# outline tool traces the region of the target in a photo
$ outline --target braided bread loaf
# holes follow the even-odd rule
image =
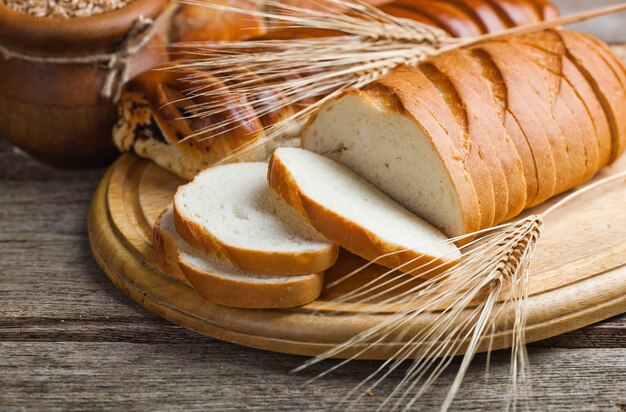
[[[401,67],[361,91],[350,91],[322,107],[303,132],[303,147],[344,163],[408,208],[453,237],[490,227],[518,215],[523,210],[588,181],[603,167],[612,163],[624,152],[626,140],[626,67],[607,45],[589,35],[570,31],[548,30],[543,32],[482,42],[469,48],[452,51],[428,60],[418,67]]]
[[[174,75],[158,72],[146,73],[130,82],[120,101],[120,119],[114,130],[114,142],[123,151],[131,151],[141,156],[149,158],[180,176],[190,179],[203,169],[231,153],[235,148],[260,136],[263,128],[289,116],[298,107],[288,107],[221,134],[203,131],[230,113],[219,113],[207,118],[197,119],[186,108],[196,104],[209,104],[198,98],[185,98],[182,91],[190,87],[190,83],[179,79],[188,75],[197,75],[210,79],[216,86],[222,83],[209,75],[188,71]],[[410,18],[435,25],[457,36],[468,36],[552,17],[557,14],[555,7],[543,0],[397,0],[392,2],[369,1],[374,4],[381,4],[384,11],[396,16]],[[194,6],[184,6],[175,19],[174,40],[207,40],[236,39],[240,35],[256,35],[258,39],[290,39],[329,35],[327,31],[308,29],[283,29],[265,33],[264,23],[260,18],[250,22],[247,16]],[[260,109],[252,107],[243,99],[233,97],[233,110],[246,112]],[[245,160],[264,160],[273,148],[267,147],[250,154]],[[239,30],[244,26],[232,23],[238,18],[246,24],[255,24],[258,30]],[[241,5],[242,0],[224,0],[225,4]],[[274,94],[268,89],[268,100],[282,98]],[[180,143],[186,137],[199,134],[200,139],[190,139]],[[312,0],[289,0],[295,5]],[[220,25],[229,21],[228,30]],[[204,29],[192,30],[191,25]],[[176,101],[172,106],[165,103]],[[247,73],[250,78],[255,73]],[[291,143],[277,142],[282,145]]]
[[[468,37],[483,33],[499,31],[505,28],[546,20],[559,16],[558,9],[547,0],[366,0],[371,4],[376,6],[391,15],[415,20],[438,27],[457,37]],[[179,42],[247,39],[266,34],[270,25],[261,17],[240,14],[206,7],[182,4],[172,20],[171,41]],[[252,10],[269,11],[263,4],[242,0],[221,0],[218,4]],[[316,0],[282,0],[283,3],[299,7],[312,8],[320,7]],[[276,26],[276,22],[272,22],[271,26]],[[328,8],[327,2],[323,7]]]

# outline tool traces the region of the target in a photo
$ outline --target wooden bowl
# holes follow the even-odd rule
[[[5,59],[0,52],[0,135],[41,161],[64,168],[95,167],[109,162],[116,154],[111,138],[111,131],[117,116],[117,110],[111,100],[99,96],[109,70],[101,64],[33,62],[19,57]],[[92,16],[66,19],[37,17],[13,11],[0,1],[0,45],[13,52],[36,57],[61,58],[111,53],[117,49],[139,15],[155,20],[166,8],[169,0],[136,0],[124,8]],[[130,77],[166,62],[165,40],[158,30],[150,43],[135,55],[130,66]]]

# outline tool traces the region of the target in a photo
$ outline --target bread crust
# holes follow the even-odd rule
[[[498,32],[506,29],[508,26],[506,22],[498,13],[491,3],[487,0],[449,0],[447,1],[464,11],[468,15],[472,17],[475,22],[479,25],[484,33],[494,32]]]
[[[491,101],[482,98],[477,90],[481,86],[477,86],[473,78],[464,68],[469,62],[463,58],[463,52],[458,52],[445,54],[429,59],[427,64],[435,66],[439,72],[446,76],[448,80],[454,87],[461,100],[462,106],[466,113],[468,133],[479,148],[480,157],[484,159],[490,171],[494,188],[495,204],[494,224],[501,222],[508,215],[509,207],[509,189],[508,180],[503,168],[503,164],[513,164],[513,155],[505,145],[501,144],[504,134],[503,128],[498,127],[497,120],[491,113],[489,109]]]
[[[419,12],[435,22],[454,37],[470,37],[480,35],[482,31],[479,25],[467,14],[458,8],[446,2],[434,0],[396,0],[392,3],[411,10]]]
[[[569,160],[565,152],[553,153],[553,145],[550,140],[560,139],[560,131],[545,114],[536,116],[532,107],[528,102],[536,102],[540,108],[545,105],[539,100],[527,81],[507,64],[507,59],[511,56],[506,50],[494,43],[483,43],[475,47],[487,53],[500,72],[507,88],[507,95],[508,109],[511,114],[518,122],[532,152],[536,163],[538,174],[538,195],[530,204],[534,205],[540,203],[554,195],[556,188],[564,184],[556,178],[562,176],[561,169],[563,165],[569,169]],[[545,133],[548,128],[550,133]]]
[[[479,154],[479,149],[476,143],[469,138],[469,134],[462,127],[463,120],[459,118],[465,115],[458,103],[453,102],[447,103],[444,97],[453,97],[454,91],[447,90],[440,91],[433,81],[418,68],[406,67],[400,67],[387,76],[377,82],[392,87],[414,119],[419,119],[426,112],[430,114],[445,134],[442,139],[433,139],[434,145],[451,144],[454,150],[452,159],[459,159],[470,179],[474,188],[480,211],[480,220],[477,230],[492,226],[494,222],[495,210],[495,194],[490,170]]]
[[[587,181],[596,174],[600,167],[599,139],[592,116],[585,104],[575,90],[570,80],[564,73],[564,66],[568,64],[564,47],[560,41],[559,37],[547,31],[512,39],[522,54],[527,56],[542,70],[542,74],[557,92],[555,107],[555,117],[560,118],[559,123],[566,126],[568,141],[574,143],[574,137],[578,138],[581,147],[574,145],[570,147],[570,155],[577,160],[577,166],[571,171],[577,174],[573,178],[572,187]],[[582,166],[580,156],[584,156],[585,167]],[[582,155],[574,153],[574,150],[582,151]]]
[[[322,234],[345,249],[369,261],[374,261],[378,264],[407,273],[418,276],[431,277],[456,264],[456,260],[445,261],[439,258],[422,254],[414,250],[408,250],[400,249],[398,245],[391,244],[380,238],[374,233],[346,218],[330,210],[324,205],[309,197],[300,190],[289,169],[282,161],[280,157],[280,151],[276,151],[271,158],[268,174],[268,180],[270,187],[274,190],[288,203],[294,207]]]
[[[172,19],[171,42],[217,41],[238,40],[256,36],[265,33],[265,22],[263,18],[251,15],[243,15],[239,13],[230,12],[196,5],[182,4]],[[251,2],[238,0],[220,0],[220,4],[251,10],[259,10],[260,6]]]
[[[500,15],[505,15],[509,20],[511,26],[518,26],[535,23],[540,21],[542,16],[538,13],[532,0],[489,0],[492,5],[493,6],[500,10]]]
[[[594,49],[601,57],[606,64],[610,67],[612,72],[618,80],[621,87],[623,99],[617,100],[622,102],[621,108],[617,108],[621,116],[625,113],[626,105],[626,68],[623,61],[603,42],[587,34],[579,32],[572,32],[571,34],[578,38],[581,42],[586,44],[590,49]],[[620,146],[617,150],[617,157],[621,156],[626,148],[626,134],[621,136]],[[626,117],[619,117],[621,125]]]
[[[506,132],[510,138],[521,160],[523,168],[524,179],[526,183],[526,200],[525,207],[536,198],[538,191],[538,169],[529,143],[521,129],[517,119],[515,119],[508,108],[509,104],[509,99],[506,85],[499,70],[487,53],[477,49],[471,49],[468,54],[476,63],[479,68],[478,77],[485,81],[485,87],[489,89],[493,99],[493,106],[501,124],[503,124]]]
[[[309,303],[317,299],[323,290],[324,278],[323,273],[309,275],[284,277],[280,283],[262,282],[256,282],[240,277],[230,277],[204,271],[188,263],[182,257],[174,239],[171,234],[162,229],[161,221],[163,216],[170,211],[167,209],[161,213],[154,226],[155,244],[155,255],[160,266],[168,274],[193,287],[203,298],[212,303],[232,307],[258,309],[273,308],[285,308],[301,306]]]
[[[476,208],[481,211],[478,215],[478,225],[474,226],[474,222],[469,219],[468,224],[476,228],[469,232],[492,226],[495,212],[495,197],[490,172],[486,165],[478,155],[478,149],[476,144],[468,138],[461,129],[457,120],[450,110],[442,95],[424,73],[415,68],[404,67],[394,70],[390,75],[375,82],[373,88],[377,85],[387,87],[399,98],[401,108],[412,117],[430,137],[445,163],[454,165],[454,169],[449,169],[451,176],[461,178],[457,186],[461,186],[463,181],[469,181],[473,190],[473,196],[468,188],[460,188],[467,194],[462,197],[462,201],[468,202],[469,210]],[[435,125],[429,120],[434,120]]]
[[[543,20],[549,20],[554,19],[560,16],[558,8],[547,0],[530,0],[536,7],[540,15]]]
[[[501,67],[508,72],[512,83],[524,97],[530,108],[534,113],[536,119],[540,122],[542,129],[547,137],[556,166],[556,182],[554,190],[548,197],[539,200],[543,202],[548,198],[571,188],[573,162],[568,151],[568,141],[562,126],[554,119],[551,107],[557,92],[549,88],[545,80],[531,81],[530,79],[536,78],[537,74],[533,67],[533,63],[515,53],[511,53],[511,45],[498,42],[494,42],[487,45],[480,46],[490,51]]]
[[[513,38],[512,40],[520,43],[528,45],[539,53],[552,53],[561,54],[561,74],[571,87],[572,91],[583,105],[592,121],[595,132],[596,140],[594,143],[596,145],[598,154],[598,165],[594,173],[608,164],[611,156],[611,131],[608,118],[594,90],[577,66],[571,60],[568,56],[562,40],[557,30],[551,29],[540,33],[535,33]],[[536,56],[535,61],[540,64],[542,58]]]
[[[317,251],[283,252],[273,252],[251,249],[245,249],[226,244],[181,212],[175,196],[174,205],[174,220],[177,231],[180,237],[194,248],[200,251],[213,254],[232,263],[243,270],[255,273],[286,276],[294,276],[322,272],[334,265],[338,257],[338,247],[334,243],[326,248]]]
[[[162,226],[162,221],[165,214],[168,213],[169,206],[168,209],[163,210],[155,222],[153,229],[153,241],[154,253],[157,263],[163,271],[167,274],[188,285],[190,284],[183,272],[181,270],[178,264],[178,252],[175,240],[171,236]]]
[[[566,48],[568,57],[577,67],[592,87],[608,118],[612,137],[609,164],[614,162],[624,150],[626,142],[626,124],[623,120],[626,116],[626,108],[624,91],[616,75],[598,53],[597,49],[591,48],[581,41],[579,37],[571,32],[563,31],[555,31],[561,38]]]
[[[544,56],[544,65],[539,65],[529,57],[525,59],[528,77],[539,80],[530,83],[537,96],[542,99],[550,110],[550,114],[554,122],[560,128],[562,141],[560,146],[554,150],[565,150],[569,161],[569,178],[563,181],[563,186],[556,193],[560,193],[578,185],[582,182],[589,169],[589,164],[586,152],[586,141],[590,135],[582,137],[580,125],[584,123],[586,116],[581,119],[576,119],[570,106],[572,103],[569,98],[565,98],[565,91],[567,87],[564,83],[560,72],[561,60],[559,55],[548,54]],[[508,47],[514,48],[515,61],[523,60],[527,46],[508,43]],[[548,70],[545,65],[552,66],[552,70]]]
[[[303,306],[316,300],[322,292],[324,284],[324,275],[320,273],[307,276],[292,277],[293,281],[286,284],[256,283],[229,279],[211,273],[200,271],[183,260],[179,260],[178,264],[190,283],[199,294],[206,300],[213,303],[231,307],[253,309],[289,308]]]
[[[457,83],[459,87],[469,88],[476,97],[473,101],[466,101],[466,107],[471,110],[470,116],[481,120],[486,132],[486,139],[492,143],[494,156],[500,163],[500,167],[505,178],[508,191],[508,201],[505,212],[497,222],[503,221],[519,214],[525,207],[527,195],[527,186],[523,170],[523,164],[516,147],[505,129],[503,120],[497,112],[495,106],[495,97],[492,92],[489,82],[483,77],[479,63],[474,59],[468,50],[461,49],[452,54],[447,54],[452,58],[444,58],[440,67],[445,70],[450,70],[449,79],[457,77],[462,80]]]

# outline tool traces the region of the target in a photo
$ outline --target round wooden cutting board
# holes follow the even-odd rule
[[[248,310],[224,307],[206,302],[190,287],[162,272],[156,264],[153,253],[151,228],[159,213],[171,202],[176,189],[183,181],[152,163],[131,155],[123,155],[111,168],[103,179],[93,200],[89,220],[89,232],[92,251],[98,263],[115,284],[143,307],[177,324],[218,339],[272,351],[304,355],[317,355],[388,319],[394,308],[376,305],[376,298],[369,304],[356,305],[340,301],[343,294],[369,282],[377,282],[386,270],[375,265],[325,291],[317,301],[304,307],[285,310]],[[626,185],[623,180],[587,193],[549,217],[533,263],[528,305],[527,342],[544,339],[582,327],[626,311],[626,195]],[[326,284],[330,285],[366,262],[343,251],[337,264],[326,273]],[[407,333],[391,343],[376,344],[359,354],[358,358],[385,359],[415,334]],[[510,346],[512,319],[498,321],[498,331],[484,340],[481,350],[486,350],[491,339],[494,349]],[[432,319],[432,313],[425,313],[414,318],[410,325],[411,331],[418,331]],[[347,357],[356,354],[364,348],[356,345],[336,356]],[[626,168],[626,160],[603,172],[603,176]]]

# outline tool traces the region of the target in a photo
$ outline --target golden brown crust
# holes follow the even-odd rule
[[[153,241],[154,253],[157,262],[163,271],[167,274],[186,284],[190,284],[181,269],[178,264],[178,253],[175,241],[163,228],[161,223],[163,216],[169,211],[166,209],[160,214],[155,223],[153,229]]]
[[[507,50],[492,42],[477,45],[476,48],[485,52],[498,69],[507,86],[507,92],[508,110],[517,121],[532,151],[537,166],[538,176],[538,196],[530,203],[534,205],[540,203],[554,195],[556,187],[562,185],[563,166],[569,173],[569,160],[564,150],[553,154],[553,146],[557,146],[554,141],[560,139],[560,131],[545,112],[547,109],[540,109],[536,112],[537,107],[541,108],[546,105],[540,101],[526,79],[508,65],[511,55]],[[528,102],[534,102],[536,106]]]
[[[530,0],[535,6],[540,16],[544,20],[549,20],[554,19],[560,16],[558,8],[547,0]]]
[[[459,86],[469,87],[477,97],[474,103],[470,106],[473,111],[472,115],[481,120],[486,132],[487,139],[491,140],[494,150],[494,158],[499,160],[501,169],[505,177],[508,191],[508,203],[506,207],[506,212],[499,221],[503,221],[519,214],[525,207],[527,195],[527,186],[524,173],[522,160],[514,143],[504,127],[504,121],[496,106],[496,99],[489,81],[484,77],[480,63],[475,59],[470,51],[461,49],[452,54],[457,58],[447,61],[447,66],[454,67],[459,77],[463,79]],[[451,71],[450,76],[456,76]]]
[[[472,16],[473,20],[479,25],[484,33],[497,32],[504,30],[508,27],[506,22],[498,13],[491,3],[487,0],[449,0],[447,1],[464,11],[467,15]]]
[[[502,167],[503,163],[511,164],[513,159],[512,154],[506,149],[500,148],[500,140],[505,135],[501,134],[492,135],[497,127],[493,124],[498,120],[490,115],[489,106],[491,102],[481,98],[474,80],[463,67],[469,63],[464,60],[462,52],[444,54],[430,59],[420,67],[431,79],[443,75],[455,90],[460,100],[460,108],[466,112],[463,120],[467,123],[463,127],[479,149],[479,157],[483,159],[490,171],[494,191],[495,203],[494,224],[501,222],[508,213],[509,199],[509,189],[507,179]],[[495,147],[497,143],[500,150],[496,151]]]
[[[427,18],[436,22],[438,26],[442,27],[453,36],[458,37],[470,37],[480,35],[482,32],[481,27],[468,15],[458,8],[444,1],[430,0],[395,0],[393,4],[415,11],[426,16]]]
[[[565,49],[559,37],[550,31],[545,31],[511,39],[521,54],[527,56],[541,71],[539,78],[545,78],[547,83],[551,85],[557,94],[553,107],[554,115],[561,127],[565,127],[566,135],[570,144],[570,156],[575,162],[576,167],[572,169],[573,175],[572,186],[576,186],[590,179],[600,168],[599,140],[592,116],[585,104],[577,93],[570,80],[564,73],[564,66],[568,63],[565,54]]]
[[[492,5],[499,10],[501,16],[506,16],[511,26],[518,26],[535,23],[541,20],[542,16],[537,11],[532,1],[533,0],[489,0]]]
[[[199,224],[188,218],[179,211],[175,197],[174,206],[174,220],[177,231],[180,237],[195,249],[206,253],[210,253],[227,260],[243,270],[255,273],[286,276],[291,276],[322,272],[334,265],[338,256],[338,247],[333,245],[320,251],[300,252],[270,252],[259,250],[242,249],[222,242]]]
[[[526,183],[526,201],[524,207],[528,206],[529,203],[536,198],[538,191],[538,171],[532,151],[528,141],[521,129],[519,124],[508,109],[509,103],[508,93],[506,85],[500,72],[487,53],[475,49],[470,51],[470,55],[480,68],[479,77],[485,81],[485,87],[489,89],[494,101],[494,108],[501,124],[503,124],[507,135],[510,137],[521,160],[523,168],[524,179]]]
[[[207,272],[191,265],[180,255],[175,239],[166,231],[162,230],[161,219],[168,210],[161,213],[154,226],[155,246],[155,255],[158,263],[166,273],[194,287],[202,297],[212,303],[233,307],[261,309],[268,308],[287,308],[305,305],[317,299],[323,289],[324,279],[323,273],[294,277],[282,277],[280,282],[262,282],[256,281],[252,278],[248,279],[244,276],[230,276]]]
[[[598,53],[597,48],[592,48],[585,44],[574,32],[556,31],[560,36],[566,48],[568,57],[577,67],[592,87],[608,118],[612,139],[609,163],[614,162],[624,150],[626,142],[626,123],[622,120],[626,118],[626,108],[624,91],[619,80],[611,69]]]
[[[322,234],[345,249],[363,258],[381,265],[418,276],[431,277],[454,265],[456,261],[444,261],[436,257],[424,255],[413,250],[406,250],[398,245],[388,243],[363,227],[335,213],[302,192],[295,181],[288,168],[275,153],[271,158],[268,176],[269,185],[288,203],[294,207]]]
[[[402,67],[397,69],[390,75],[379,81],[395,86],[398,91],[395,93],[404,93],[406,100],[419,100],[419,104],[411,113],[414,118],[419,118],[424,110],[428,111],[444,130],[447,141],[451,142],[455,150],[454,158],[459,158],[470,177],[476,193],[480,210],[480,229],[491,227],[495,222],[496,201],[490,168],[481,156],[479,147],[470,137],[467,122],[466,114],[462,107],[462,103],[452,85],[442,76],[437,77],[432,74],[428,77],[420,68]],[[440,139],[434,143],[441,144]]]
[[[611,151],[611,132],[607,115],[590,84],[580,71],[567,55],[562,39],[556,30],[551,29],[543,32],[513,38],[512,41],[531,46],[533,49],[527,49],[533,56],[537,63],[544,63],[545,53],[561,54],[560,63],[561,75],[569,85],[572,91],[583,105],[592,122],[596,138],[594,143],[597,148],[588,150],[598,153],[598,165],[593,173],[607,165],[610,159]]]
[[[230,12],[202,6],[186,4],[181,4],[172,20],[171,41],[176,42],[222,41],[246,39],[266,33],[264,18],[238,13]],[[238,0],[220,0],[218,4],[252,10],[256,10],[260,6],[251,2]]]
[[[377,81],[365,90],[370,91],[378,88],[397,99],[399,108],[406,113],[419,125],[426,135],[430,138],[440,157],[448,169],[456,188],[465,213],[466,233],[473,232],[492,224],[495,207],[495,201],[489,173],[484,164],[478,162],[475,156],[475,145],[466,151],[458,124],[440,94],[431,82],[418,70],[407,68],[401,68],[394,71],[391,75]],[[473,162],[474,174],[470,172],[467,163],[468,151]],[[480,181],[474,176],[481,176]]]
[[[573,32],[572,34],[589,47],[597,52],[618,80],[621,87],[621,95],[625,98],[617,100],[622,102],[622,108],[617,107],[616,111],[622,115],[625,113],[624,108],[626,104],[626,68],[623,61],[615,54],[607,44],[587,34],[579,32]],[[626,135],[623,134],[620,142],[620,146],[617,150],[617,157],[621,156],[626,148]],[[623,125],[625,117],[619,117],[621,125]],[[618,90],[615,90],[616,94],[620,94]]]
[[[509,42],[506,46],[511,48],[516,61],[524,61],[528,78],[538,80],[530,82],[531,86],[539,98],[544,101],[555,124],[559,126],[561,136],[560,145],[553,150],[564,150],[569,160],[569,171],[568,178],[564,180],[561,188],[556,190],[558,194],[578,185],[582,182],[589,168],[586,152],[585,143],[589,136],[581,136],[581,126],[588,118],[576,119],[571,108],[572,103],[569,98],[565,98],[564,92],[566,87],[560,74],[554,74],[561,72],[561,57],[557,54],[547,54],[543,56],[543,65],[536,64],[532,59],[524,58],[527,47]],[[549,66],[551,70],[544,67]]]
[[[538,78],[538,74],[533,66],[532,62],[516,53],[511,51],[511,45],[494,42],[484,46],[496,58],[503,69],[508,71],[510,77],[518,91],[523,94],[524,98],[534,113],[548,139],[556,166],[556,184],[553,192],[547,198],[571,188],[572,177],[572,170],[575,166],[569,154],[566,133],[554,118],[551,107],[558,91],[551,89],[545,79]]]
[[[193,287],[203,298],[212,303],[232,307],[254,309],[286,308],[302,306],[315,301],[322,292],[324,284],[324,277],[322,273],[306,276],[294,277],[294,281],[285,284],[252,282],[248,282],[244,280],[231,279],[198,270],[181,259],[178,264]]]

